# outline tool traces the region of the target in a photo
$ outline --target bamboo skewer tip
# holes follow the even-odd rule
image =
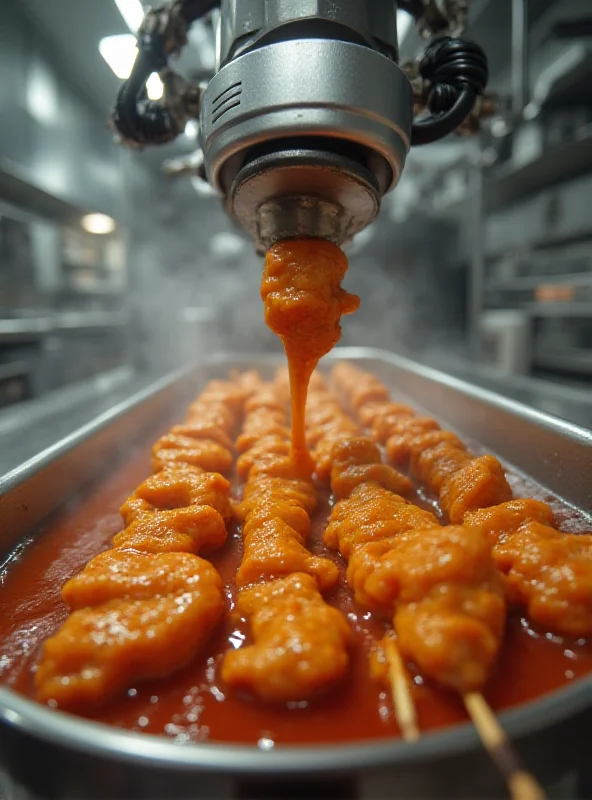
[[[470,692],[463,695],[463,702],[484,746],[504,778],[510,791],[512,800],[544,800],[546,796],[542,788],[536,780],[522,765],[508,737],[488,703],[480,692]]]
[[[395,715],[401,731],[403,739],[408,742],[414,742],[419,740],[420,734],[415,706],[411,692],[407,672],[399,651],[394,641],[389,636],[384,645],[388,666],[388,672],[395,711]]]

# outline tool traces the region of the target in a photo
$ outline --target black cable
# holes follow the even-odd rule
[[[149,101],[146,92],[146,83],[152,72],[159,72],[167,66],[168,58],[163,37],[159,35],[143,35],[138,38],[138,54],[129,78],[124,82],[118,94],[112,116],[113,123],[122,137],[139,145],[162,144],[171,141],[183,132],[181,128],[167,108],[157,101]],[[188,25],[210,11],[219,4],[219,0],[181,0],[182,15]]]
[[[480,46],[473,42],[459,38],[443,37],[431,42],[419,64],[419,72],[424,79],[430,82],[431,86],[427,107],[431,113],[429,117],[412,124],[411,145],[418,145],[430,143],[440,139],[452,132],[460,125],[470,112],[478,95],[484,91],[488,78],[488,67],[486,55]]]
[[[167,63],[164,53],[159,53],[155,46],[154,36],[145,48],[141,46],[129,79],[124,82],[118,94],[113,114],[113,123],[123,138],[141,145],[160,144],[171,141],[182,132],[170,113],[165,107],[156,101],[150,101],[146,94],[146,83],[151,73],[160,71]]]
[[[220,5],[220,0],[182,0],[183,15],[187,22],[189,24],[204,16],[215,8]]]
[[[424,8],[423,3],[419,0],[398,0],[397,5],[398,10],[402,10],[410,14],[416,21],[422,16],[424,12]]]

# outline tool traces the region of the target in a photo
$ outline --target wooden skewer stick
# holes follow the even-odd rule
[[[512,800],[544,800],[545,793],[534,777],[522,765],[516,752],[494,713],[481,693],[477,692],[469,692],[462,697],[468,713],[479,734],[484,746],[504,778],[507,784]]]
[[[415,707],[411,693],[408,675],[396,643],[391,637],[387,637],[384,646],[388,664],[388,672],[395,711],[395,715],[405,741],[411,742],[419,740],[420,734]]]

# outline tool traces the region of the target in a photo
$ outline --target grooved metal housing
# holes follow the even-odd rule
[[[204,95],[201,120],[202,138],[207,178],[221,194],[226,195],[250,148],[272,140],[290,137],[326,137],[348,141],[380,154],[390,166],[392,174],[388,185],[381,188],[383,193],[396,185],[404,165],[409,143],[412,114],[412,92],[407,78],[393,61],[368,47],[338,40],[312,39],[276,42],[245,53],[223,67],[211,80]]]

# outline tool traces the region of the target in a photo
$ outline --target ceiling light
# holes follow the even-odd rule
[[[187,138],[195,140],[198,136],[199,132],[199,125],[198,121],[194,119],[187,120],[187,122],[184,129],[184,133]]]
[[[149,77],[146,83],[146,87],[147,95],[150,100],[159,100],[163,95],[164,87],[159,75],[154,71]]]
[[[132,34],[122,34],[109,36],[102,38],[99,43],[99,51],[109,66],[118,78],[125,80],[130,76],[137,54],[136,37]]]
[[[134,33],[137,32],[144,17],[144,10],[140,0],[115,0],[117,7],[129,29]]]
[[[412,15],[402,10],[397,10],[397,30],[399,47],[401,45],[411,26],[413,20]]]
[[[103,235],[112,233],[116,227],[116,221],[111,217],[101,213],[91,213],[84,216],[81,221],[82,228],[89,233],[94,234]]]

